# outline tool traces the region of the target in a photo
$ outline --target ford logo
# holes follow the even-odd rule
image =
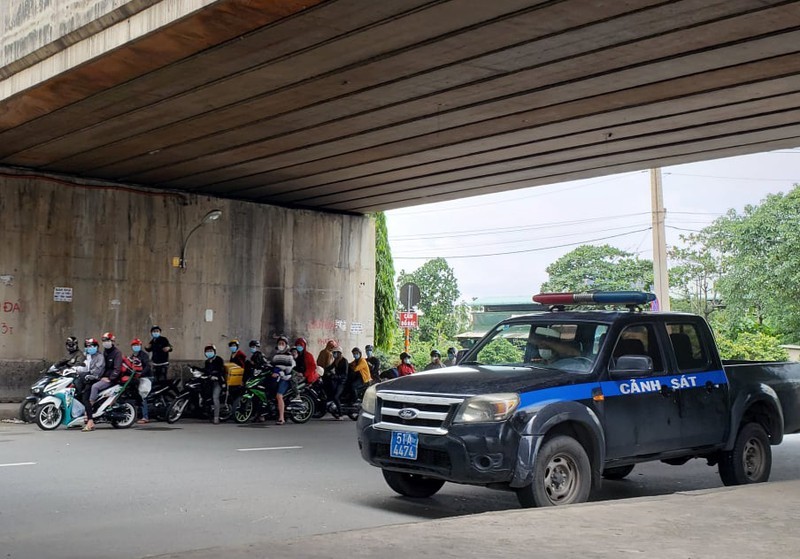
[[[398,416],[402,419],[407,420],[413,420],[418,416],[419,412],[416,408],[403,408],[398,412]]]

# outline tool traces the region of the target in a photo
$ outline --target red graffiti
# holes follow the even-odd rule
[[[20,306],[19,302],[3,301],[2,308],[3,312],[7,313],[22,312],[21,306]]]
[[[336,326],[335,321],[327,320],[321,320],[317,319],[312,321],[307,324],[307,330],[334,330]]]
[[[13,334],[13,326],[10,326],[4,322],[0,324],[0,335],[8,335]]]

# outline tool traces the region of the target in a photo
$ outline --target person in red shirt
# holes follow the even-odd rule
[[[411,356],[406,352],[401,352],[400,357],[401,363],[397,366],[397,370],[400,376],[406,376],[412,374],[416,372],[414,367],[411,361]]]
[[[317,372],[317,366],[315,358],[308,349],[307,341],[302,337],[295,340],[295,347],[298,353],[297,363],[295,369],[303,374],[306,380],[309,385],[315,382],[320,378]]]

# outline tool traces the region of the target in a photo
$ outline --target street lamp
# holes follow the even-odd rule
[[[185,255],[188,242],[193,233],[199,228],[204,225],[218,220],[222,215],[222,210],[215,209],[208,212],[203,218],[201,222],[190,231],[183,242],[179,260],[179,266],[182,270],[186,268],[186,264]]]

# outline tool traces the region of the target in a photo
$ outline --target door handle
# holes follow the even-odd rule
[[[674,389],[667,385],[662,385],[660,389],[660,392],[663,397],[669,397],[674,393]]]
[[[713,392],[717,387],[718,389],[718,385],[709,380],[705,384],[705,390],[709,393]]]

